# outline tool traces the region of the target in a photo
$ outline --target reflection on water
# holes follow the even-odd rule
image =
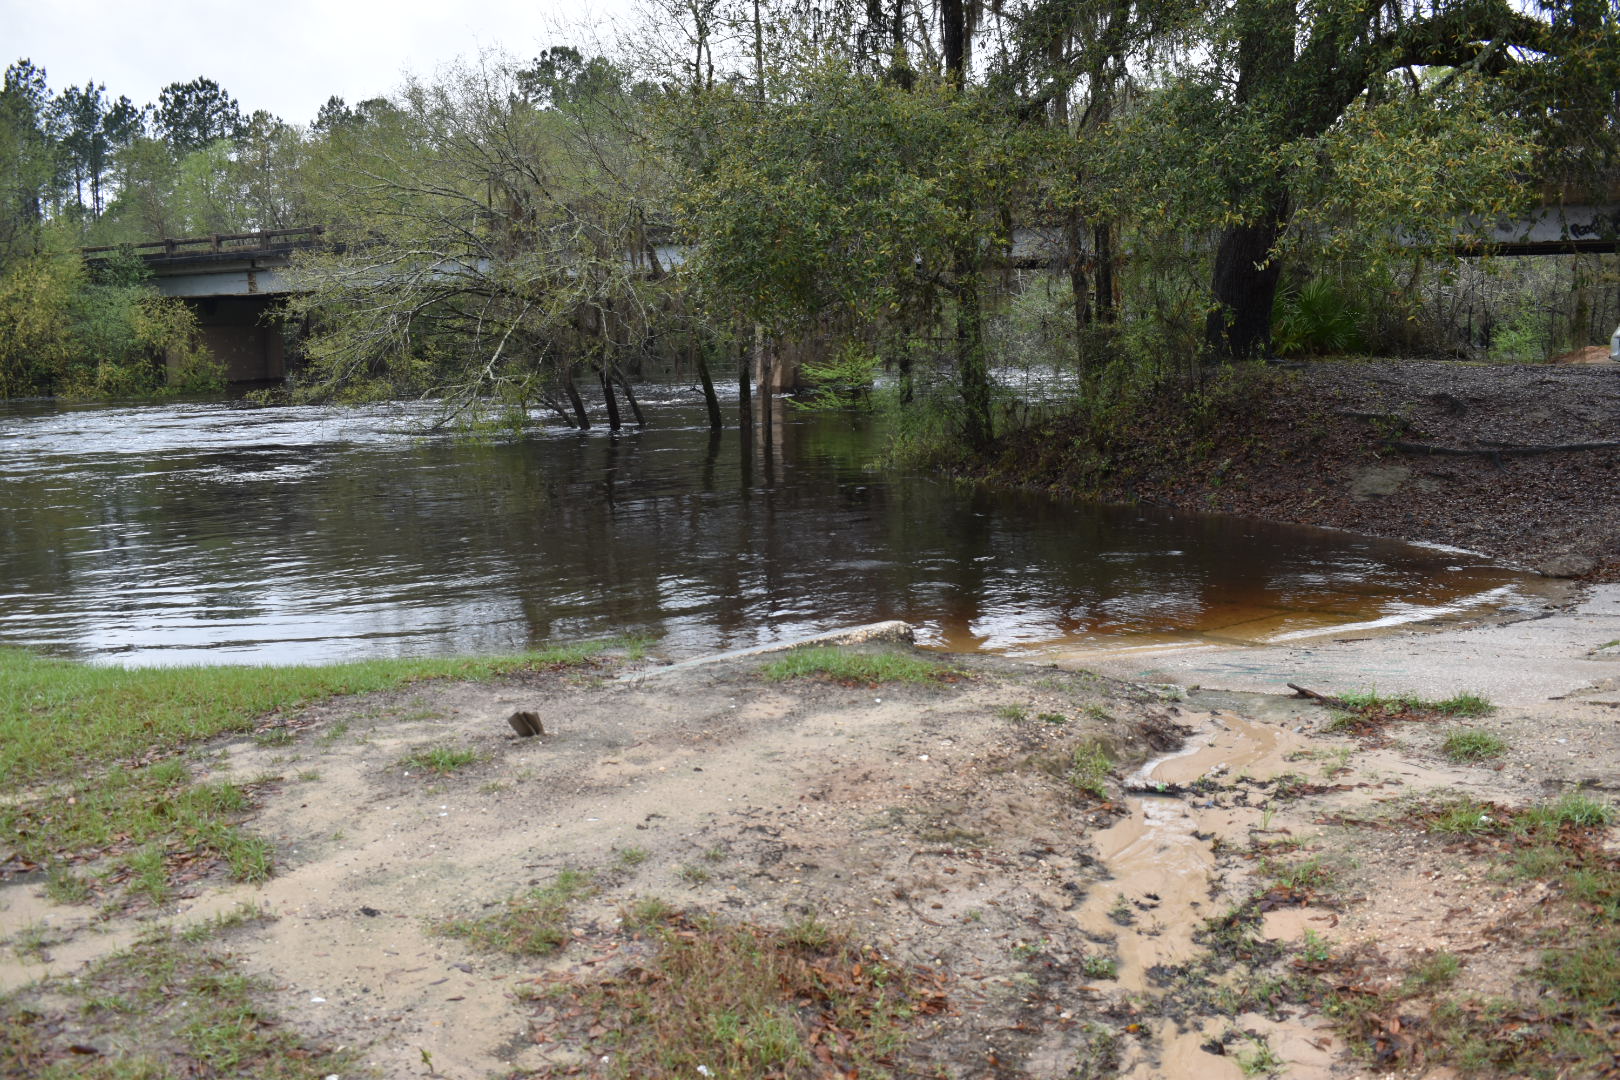
[[[863,470],[874,437],[862,421],[836,416],[778,417],[770,452],[733,429],[712,438],[695,402],[650,397],[651,428],[637,434],[560,433],[479,445],[417,434],[390,410],[232,409],[221,404],[123,407],[0,406],[0,641],[131,663],[316,661],[409,654],[507,651],[551,641],[627,632],[653,634],[671,655],[740,647],[888,617],[919,623],[924,641],[953,650],[1029,650],[1082,638],[1096,644],[1184,640],[1193,633],[1252,640],[1335,625],[1414,617],[1471,603],[1520,603],[1529,594],[1521,576],[1466,555],[1250,521],[981,493],[925,477],[896,477]]]

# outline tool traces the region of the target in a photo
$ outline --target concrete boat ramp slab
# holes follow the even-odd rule
[[[1291,682],[1328,695],[1373,690],[1383,694],[1411,694],[1435,700],[1466,691],[1479,692],[1498,705],[1522,707],[1559,699],[1620,703],[1620,585],[1599,585],[1569,607],[1510,623],[1428,632],[1408,631],[1356,639],[1317,638],[1280,645],[1217,647],[1206,645],[1176,651],[1144,653],[1073,650],[1047,654],[1045,659],[1066,668],[1083,668],[1130,681],[1172,683],[1211,689],[1286,694]]]

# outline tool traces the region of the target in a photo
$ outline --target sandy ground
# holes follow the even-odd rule
[[[652,895],[683,908],[778,927],[809,913],[943,982],[948,1008],[919,1020],[899,1073],[967,1077],[1240,1077],[1239,1051],[1263,1038],[1280,1058],[1279,1076],[1384,1076],[1345,1045],[1307,1002],[1256,1007],[1253,993],[1216,994],[1257,974],[1215,954],[1197,929],[1265,886],[1260,850],[1277,838],[1340,867],[1332,897],[1298,896],[1265,915],[1264,934],[1297,949],[1309,930],[1398,973],[1403,963],[1440,947],[1461,955],[1475,985],[1515,994],[1531,957],[1524,933],[1546,901],[1535,886],[1509,885],[1420,830],[1352,833],[1332,823],[1351,815],[1388,814],[1402,796],[1438,792],[1529,803],[1581,780],[1611,792],[1620,752],[1613,641],[1620,638],[1620,589],[1600,589],[1571,611],[1517,624],[1357,642],[1165,656],[1069,656],[1038,665],[967,656],[955,682],[853,687],[817,678],[769,681],[749,655],[626,681],[609,669],[417,688],[331,702],[286,720],[295,737],[280,747],[245,739],[217,745],[207,763],[215,776],[280,778],[263,789],[253,827],[276,843],[279,873],[263,887],[198,882],[170,908],[99,917],[93,909],[50,905],[39,880],[0,882],[1,938],[28,924],[51,929],[47,953],[0,950],[0,989],[73,974],[158,920],[185,926],[249,901],[275,916],[226,939],[240,970],[270,978],[272,1008],[315,1041],[356,1048],[372,1076],[477,1078],[592,1065],[585,1046],[557,1036],[517,987],[616,969],[636,947],[617,928],[625,904]],[[1439,728],[1413,726],[1377,748],[1328,734],[1324,709],[1277,693],[1288,680],[1323,690],[1484,690],[1504,707],[1476,725],[1501,734],[1512,748],[1502,764],[1459,767],[1438,754]],[[570,916],[572,943],[542,961],[487,954],[434,931],[442,919],[483,914],[568,867],[596,872],[601,888]],[[1104,799],[1078,791],[1066,776],[1073,749],[1101,741],[1116,761]],[[443,776],[402,766],[405,754],[431,745],[476,748],[482,760]],[[539,712],[548,734],[519,739],[505,719],[517,708]],[[1114,961],[1113,977],[1097,976],[1096,957]]]

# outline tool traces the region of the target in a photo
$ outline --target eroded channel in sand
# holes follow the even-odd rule
[[[1202,779],[1227,783],[1243,775],[1262,782],[1291,771],[1290,761],[1308,748],[1310,740],[1287,727],[1245,718],[1223,709],[1188,716],[1194,731],[1179,749],[1146,761],[1125,780],[1129,815],[1092,837],[1093,851],[1108,873],[1073,915],[1088,937],[1113,937],[1118,961],[1118,984],[1125,993],[1151,999],[1163,992],[1153,979],[1154,970],[1190,965],[1205,951],[1193,935],[1229,898],[1221,899],[1215,844],[1243,847],[1265,813],[1259,806],[1225,804],[1189,789]],[[1212,1055],[1202,1048],[1228,1028],[1257,1033],[1291,1066],[1290,1076],[1325,1075],[1331,1057],[1324,1030],[1280,1023],[1253,1013],[1187,1026],[1167,1018],[1154,1025],[1153,1038],[1123,1063],[1121,1076],[1143,1078],[1168,1076],[1241,1077],[1245,1074],[1233,1058]]]

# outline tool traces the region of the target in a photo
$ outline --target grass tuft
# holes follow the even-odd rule
[[[1345,694],[1336,699],[1323,699],[1336,710],[1327,730],[1335,732],[1347,732],[1365,737],[1375,736],[1386,725],[1396,722],[1424,722],[1444,719],[1477,718],[1491,714],[1495,708],[1484,696],[1470,692],[1461,693],[1442,700],[1430,700],[1411,695],[1381,695],[1372,691]]]
[[[1443,950],[1432,953],[1411,967],[1403,984],[1403,988],[1412,991],[1431,989],[1448,985],[1454,981],[1461,968],[1461,963],[1458,957],[1451,953]]]
[[[1577,791],[1564,793],[1554,802],[1540,810],[1549,820],[1559,825],[1566,825],[1582,828],[1591,828],[1607,826],[1615,820],[1615,810],[1611,804],[1591,797]]]
[[[487,759],[488,755],[474,748],[466,747],[435,746],[419,748],[396,761],[396,766],[417,772],[446,775]]]
[[[591,893],[596,888],[590,874],[576,870],[563,870],[552,883],[507,901],[500,912],[484,917],[450,920],[436,924],[437,931],[447,936],[465,939],[479,949],[519,956],[540,956],[554,951],[568,939],[567,918],[575,902]]]
[[[658,897],[639,897],[621,911],[621,918],[624,924],[634,930],[657,927],[671,920],[677,913],[677,908]]]
[[[1108,797],[1107,783],[1112,762],[1107,749],[1101,742],[1087,741],[1076,746],[1071,753],[1070,767],[1066,775],[1068,782],[1078,790],[1100,800]]]
[[[1081,959],[1081,970],[1089,978],[1103,980],[1112,980],[1118,977],[1118,962],[1115,958],[1097,953],[1089,953]]]
[[[933,661],[902,653],[872,653],[820,646],[795,649],[762,666],[761,671],[767,678],[778,680],[817,676],[848,684],[869,686],[894,682],[919,683],[950,680],[959,676],[955,669]]]
[[[676,869],[677,876],[687,883],[695,887],[709,882],[712,875],[707,868],[697,864],[685,864]]]
[[[92,897],[92,889],[88,882],[68,867],[61,864],[54,864],[48,869],[45,889],[47,897],[54,903],[63,904],[80,904],[88,902]]]
[[[1471,729],[1454,729],[1446,734],[1441,751],[1450,759],[1457,762],[1479,762],[1499,757],[1507,751],[1507,743],[1497,736],[1488,732]]]
[[[1434,807],[1428,823],[1431,830],[1449,835],[1478,835],[1501,831],[1510,824],[1509,812],[1489,803],[1480,802],[1466,797],[1461,797],[1440,802]]]
[[[1259,1036],[1250,1036],[1254,1045],[1248,1049],[1238,1052],[1236,1060],[1239,1067],[1245,1077],[1249,1077],[1272,1074],[1282,1069],[1287,1063],[1270,1046],[1264,1038]]]

